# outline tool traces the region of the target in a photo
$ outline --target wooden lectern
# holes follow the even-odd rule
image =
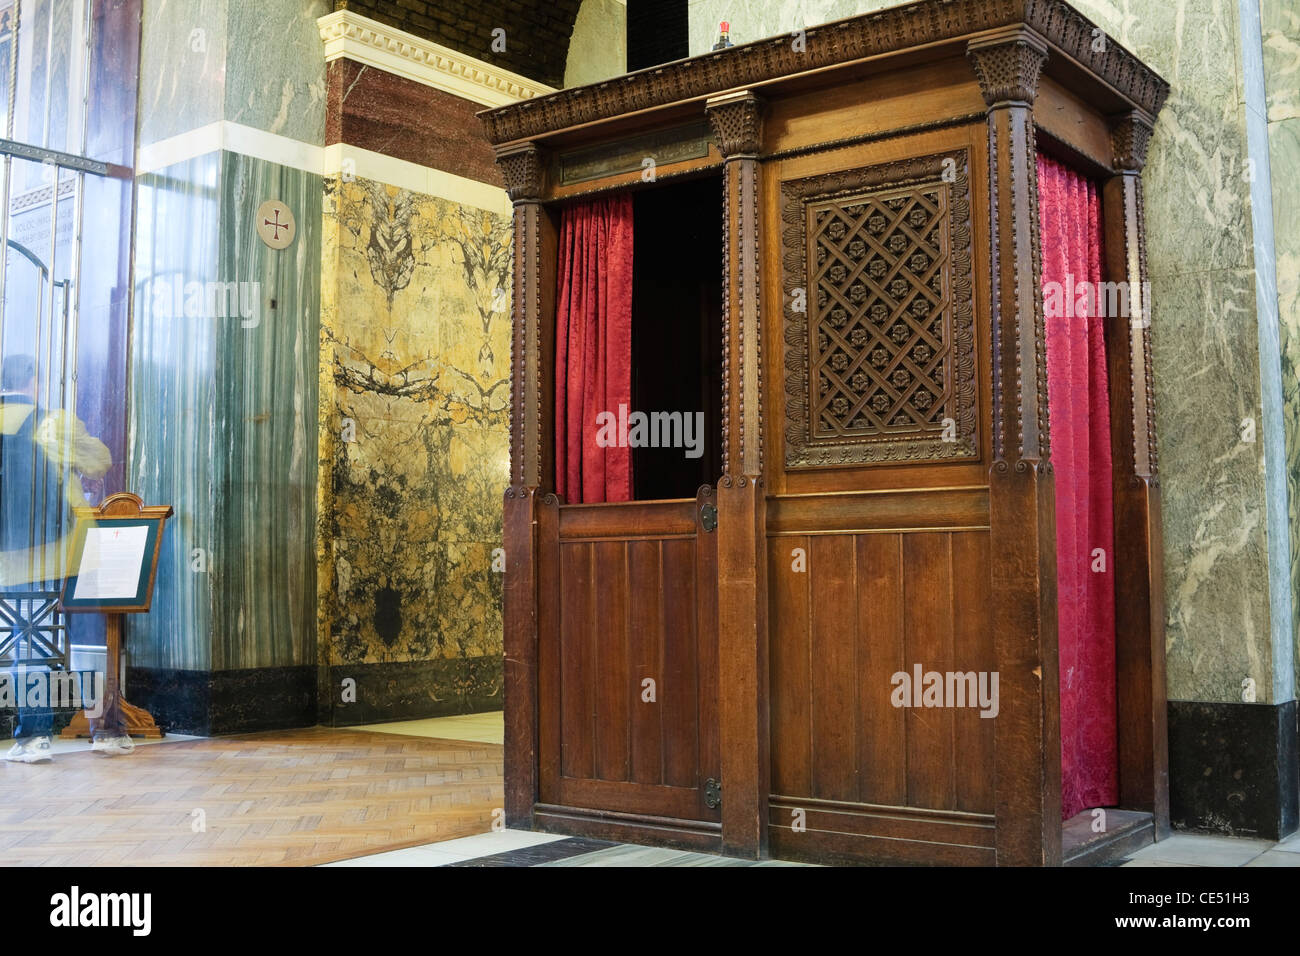
[[[66,613],[103,613],[106,617],[106,653],[103,710],[107,714],[116,703],[128,735],[159,739],[163,734],[147,711],[128,703],[122,696],[119,681],[123,615],[149,611],[164,523],[173,513],[171,506],[144,506],[141,498],[128,492],[108,496],[97,508],[75,508],[76,522],[68,574],[60,601],[60,610]],[[85,711],[78,712],[61,735],[64,739],[92,735],[92,727]]]

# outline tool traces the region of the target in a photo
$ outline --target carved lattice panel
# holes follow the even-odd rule
[[[786,385],[786,463],[788,467],[974,457],[977,453],[970,217],[966,152],[951,153],[783,182],[783,273],[787,290],[804,290],[788,296],[785,313]]]

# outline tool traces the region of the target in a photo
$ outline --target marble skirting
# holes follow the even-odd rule
[[[1171,822],[1175,828],[1213,831],[1236,836],[1279,840],[1300,826],[1300,791],[1296,700],[1279,705],[1169,701],[1169,755]]]
[[[129,701],[150,711],[164,732],[211,736],[310,726],[316,724],[316,668],[312,666],[290,666],[218,671],[133,667],[128,672],[126,695]]]
[[[327,669],[328,681],[318,687],[319,671],[314,665],[218,671],[133,667],[128,672],[126,695],[129,701],[150,711],[165,732],[211,736],[320,725],[343,726],[484,712],[502,709],[503,663],[500,655],[404,662],[340,665]],[[11,713],[0,711],[0,731],[12,727]]]
[[[334,698],[329,707],[322,706],[322,722],[341,726],[478,713],[502,709],[503,659],[498,654],[492,656],[384,663],[345,664],[330,667],[330,684]],[[354,700],[343,702],[345,686]],[[355,681],[355,693],[344,681]]]

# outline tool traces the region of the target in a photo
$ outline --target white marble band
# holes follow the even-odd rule
[[[504,215],[510,215],[511,205],[505,190],[500,187],[346,144],[321,147],[229,121],[219,121],[141,148],[137,160],[137,174],[148,174],[221,149],[327,177],[341,176],[369,179],[428,195],[439,197]]]

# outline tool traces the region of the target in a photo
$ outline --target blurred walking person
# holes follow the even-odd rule
[[[50,411],[37,407],[36,363],[30,355],[12,355],[0,362],[0,591],[36,590],[46,582],[64,580],[74,507],[88,504],[80,478],[101,478],[113,464],[108,448],[90,433],[75,415],[62,409]],[[12,675],[17,696],[18,722],[14,730],[15,743],[4,759],[32,764],[50,760],[54,708],[48,667],[27,667],[19,673],[20,643],[15,638],[15,663]],[[93,749],[112,755],[134,749],[113,700],[96,723]],[[29,694],[33,677],[46,683],[44,694]],[[31,612],[33,600],[19,609],[20,617]]]

